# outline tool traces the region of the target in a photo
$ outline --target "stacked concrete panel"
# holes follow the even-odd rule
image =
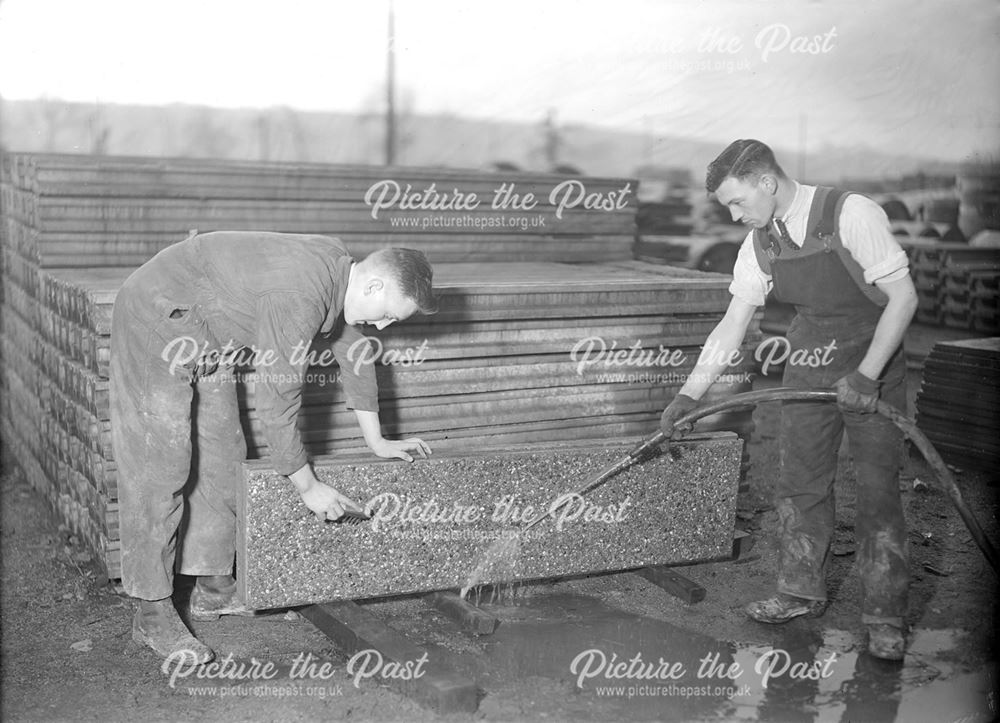
[[[924,363],[921,384],[916,400],[917,423],[946,461],[959,467],[979,469],[994,473],[1000,461],[1000,357],[1000,337],[936,343]]]
[[[926,242],[904,242],[911,264],[911,272],[918,295],[917,322],[971,330],[987,334],[994,334],[1000,331],[1000,315],[997,310],[1000,296],[1000,248],[974,247],[961,243]]]
[[[700,344],[727,304],[726,278],[616,259],[613,247],[605,263],[567,264],[541,260],[571,238],[535,237],[531,262],[496,262],[514,247],[494,246],[495,235],[462,234],[468,250],[490,263],[436,263],[436,285],[443,300],[439,315],[417,318],[371,335],[378,356],[357,361],[377,364],[384,431],[390,436],[421,435],[442,453],[477,446],[635,437],[654,430],[658,414],[693,365]],[[31,199],[108,199],[112,193],[147,200],[156,192],[172,202],[223,187],[242,197],[201,162],[158,162],[147,159],[104,159],[7,155],[0,180],[3,300],[0,310],[0,369],[4,452],[49,499],[63,521],[103,559],[112,578],[118,575],[117,475],[111,446],[107,372],[110,350],[110,321],[116,293],[136,262],[185,234],[150,236],[106,205],[101,230],[80,231],[78,266],[54,269],[50,264],[70,260],[58,237],[45,230],[55,204],[41,215]],[[308,451],[315,456],[365,451],[354,417],[345,408],[335,365],[320,364],[308,369],[300,426]],[[343,172],[354,186],[359,176],[377,176],[383,169],[312,167],[298,176],[291,167],[248,164],[211,165],[233,184],[271,190],[279,201],[316,199]],[[240,387],[240,401],[252,459],[266,457],[267,449],[255,407],[255,374],[249,368]],[[747,387],[745,362],[711,392],[717,396]],[[357,256],[371,250],[371,235],[342,235]],[[746,428],[748,414],[710,422],[703,428]],[[415,238],[402,233],[377,235],[381,242],[408,243]],[[100,241],[127,237],[142,242],[124,254],[121,244]],[[609,222],[604,210],[590,209],[596,227]],[[441,235],[437,249],[458,241],[458,236]],[[73,217],[67,214],[65,234],[73,234]],[[494,176],[474,176],[492,185]]]
[[[701,344],[729,301],[724,278],[664,270],[657,274],[644,274],[611,265],[498,264],[438,266],[435,284],[442,299],[438,315],[405,321],[372,336],[378,363],[381,417],[386,435],[419,435],[438,446],[461,445],[472,439],[507,442],[619,437],[648,432],[693,366]],[[353,414],[346,409],[335,366],[311,369],[304,391],[301,429],[308,448],[316,455],[362,445]],[[254,457],[267,452],[255,410],[253,381],[246,384],[245,423]],[[743,385],[748,364],[742,363],[712,391],[717,396]]]
[[[109,289],[116,290],[131,269],[44,269],[31,202],[33,191],[25,157],[7,155],[2,157],[0,225],[0,250],[3,260],[3,298],[0,329],[2,396],[2,434],[6,464],[16,462],[33,486],[44,494],[64,525],[100,559],[112,579],[120,575],[116,473],[111,452],[107,368],[110,333],[110,303],[104,297]]]
[[[13,243],[24,248],[33,260],[45,267],[138,266],[161,249],[185,237],[190,230],[261,230],[338,235],[361,255],[387,245],[403,245],[425,251],[433,262],[536,260],[584,262],[629,258],[634,232],[635,182],[629,179],[585,178],[520,173],[486,173],[456,169],[264,163],[201,160],[13,154],[7,157],[13,183],[5,190],[5,203],[20,223],[12,230]]]

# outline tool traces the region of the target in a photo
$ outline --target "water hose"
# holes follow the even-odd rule
[[[1000,557],[970,509],[965,502],[950,470],[926,436],[919,430],[915,422],[893,406],[879,400],[876,412],[891,420],[917,448],[934,471],[975,542],[989,562],[996,574],[1000,574]],[[837,402],[837,392],[828,389],[779,387],[774,389],[742,393],[714,402],[700,406],[677,420],[674,427],[682,428],[702,418],[725,411],[746,407],[753,407],[760,403],[780,401],[798,401]],[[668,439],[661,430],[642,441],[624,458],[585,484],[577,493],[583,495],[599,486],[614,475],[652,453]],[[555,511],[550,510],[535,518],[524,530],[539,523]]]

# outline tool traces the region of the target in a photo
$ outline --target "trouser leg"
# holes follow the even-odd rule
[[[835,518],[835,501],[833,490],[837,464],[837,453],[843,434],[843,423],[836,406],[820,402],[787,402],[782,406],[780,448],[781,469],[776,490],[776,506],[780,526],[779,537],[780,545],[778,591],[807,599],[825,600],[827,596],[825,578]]]
[[[191,468],[191,414],[192,390],[190,382],[182,376],[170,374],[166,367],[155,362],[155,354],[164,342],[155,327],[130,314],[127,297],[120,306],[116,303],[113,322],[110,388],[113,450],[118,470],[118,477],[123,587],[130,596],[147,600],[164,599],[172,594],[177,531],[183,512],[183,490]]]
[[[234,372],[227,368],[220,368],[217,373],[199,380],[195,386],[193,473],[187,489],[187,512],[182,532],[182,543],[179,558],[179,572],[188,575],[229,575],[233,571],[236,534],[236,491],[241,479],[241,465],[246,455],[246,445],[240,424]]]
[[[899,476],[903,439],[902,432],[888,419],[878,414],[845,414],[850,449],[857,476],[857,514],[855,528],[858,550],[857,561],[862,591],[862,619],[865,624],[888,623],[901,627],[906,613],[909,581],[909,555],[906,527],[899,487]],[[905,366],[900,370],[891,370],[883,384],[881,400],[900,409],[905,409]]]

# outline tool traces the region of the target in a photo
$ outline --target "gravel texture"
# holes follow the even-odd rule
[[[461,454],[444,454],[409,464],[360,456],[321,459],[315,464],[318,477],[373,510],[373,519],[358,526],[318,521],[303,504],[289,482],[259,462],[246,463],[244,493],[240,501],[241,537],[238,556],[238,577],[248,605],[261,609],[345,599],[384,597],[482,584],[558,577],[633,568],[651,564],[676,564],[724,557],[731,551],[742,444],[734,434],[720,433],[687,440],[651,459],[630,467],[584,497],[573,498],[552,517],[522,535],[516,532],[559,497],[576,489],[627,454],[635,443],[595,441],[480,449]],[[501,544],[501,556],[485,555],[499,541],[516,536],[516,544]]]

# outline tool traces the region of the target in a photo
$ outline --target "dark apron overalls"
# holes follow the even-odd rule
[[[857,478],[855,529],[858,567],[863,597],[862,622],[902,624],[906,612],[909,571],[905,523],[897,481],[902,449],[902,434],[892,422],[878,414],[843,413],[835,404],[819,402],[783,403],[780,440],[781,474],[775,493],[780,525],[780,554],[778,591],[809,599],[826,600],[826,575],[835,523],[834,485],[838,455],[845,428]],[[857,369],[868,349],[883,309],[863,292],[843,261],[836,247],[840,240],[815,233],[826,189],[818,189],[807,226],[807,237],[801,249],[782,244],[780,253],[769,260],[775,297],[795,306],[797,313],[787,333],[792,350],[782,380],[786,386],[830,388],[842,377]],[[883,370],[880,399],[905,410],[905,360],[899,348]],[[822,359],[830,363],[819,366],[791,363],[799,349],[798,361]],[[832,342],[836,345],[829,354],[801,353],[827,349]]]

